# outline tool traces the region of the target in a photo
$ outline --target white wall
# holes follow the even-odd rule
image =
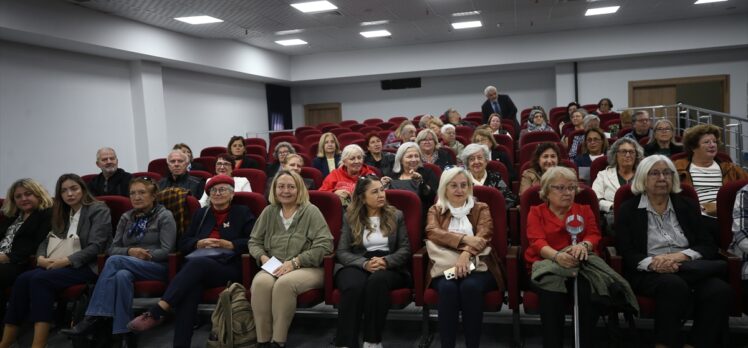
[[[668,55],[661,55],[583,62],[578,63],[580,103],[594,103],[604,96],[612,99],[616,108],[623,107],[628,104],[628,81],[647,80],[725,74],[730,75],[730,114],[745,117],[748,112],[747,108],[748,100],[748,48],[705,52],[684,53]]]
[[[184,142],[188,143],[198,157],[201,148],[209,146],[225,146],[232,135],[244,136],[246,132],[262,132],[268,129],[266,96],[264,84],[256,82],[172,69],[164,69],[163,74],[167,129],[166,136],[169,144]]]
[[[379,80],[368,82],[325,85],[308,85],[292,87],[292,97],[295,128],[303,124],[303,104],[334,102],[342,103],[343,119],[363,120],[372,117],[380,117],[386,119],[393,116],[402,115],[409,117],[425,113],[440,114],[450,107],[454,107],[464,115],[472,111],[478,111],[485,100],[483,89],[488,85],[495,85],[502,94],[509,94],[519,109],[532,105],[553,105],[555,101],[555,77],[553,68],[492,72],[486,73],[431,77],[422,77],[422,87],[414,89],[390,90],[381,90]]]

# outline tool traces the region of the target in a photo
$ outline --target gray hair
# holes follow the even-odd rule
[[[489,92],[496,92],[498,94],[496,87],[489,85],[484,90],[484,96],[487,96]]]
[[[110,151],[114,153],[115,158],[117,157],[116,152],[115,150],[109,147],[103,147],[99,149],[98,149],[96,153],[96,159],[97,163],[100,159],[100,156],[101,152],[106,151]]]
[[[457,130],[456,129],[453,124],[447,123],[441,127],[441,133],[443,133],[448,129],[452,128],[453,130]]]
[[[288,148],[290,154],[295,154],[297,153],[295,149],[291,143],[284,141],[277,143],[274,149],[273,155],[276,159],[278,158],[278,154],[281,148],[284,147]]]
[[[168,153],[166,158],[168,162],[169,157],[173,154],[177,154],[183,157],[185,161],[186,162],[190,161],[188,155],[183,152],[182,150],[174,149]]]
[[[364,152],[362,148],[356,144],[349,144],[343,148],[340,159],[339,167],[342,167],[344,164],[344,160],[356,155],[356,154],[360,154],[363,158]]]
[[[640,110],[642,109],[635,111],[633,115],[632,116],[632,122],[634,122],[637,120],[638,116],[645,115],[646,115],[647,118],[649,118],[649,112],[645,110]]]
[[[636,157],[634,165],[635,169],[644,157],[644,152],[643,148],[639,144],[639,143],[632,139],[627,137],[622,137],[615,141],[610,147],[607,154],[608,162],[608,168],[617,167],[617,154],[620,147],[624,143],[632,145],[635,149],[636,153]],[[606,141],[605,139],[602,141]]]
[[[671,130],[671,134],[670,145],[678,145],[675,141],[675,127],[673,123],[669,120],[665,118],[661,118],[655,122],[653,129],[653,135],[656,134],[657,126],[664,123],[670,126]],[[654,135],[653,137],[650,137],[648,143],[652,143],[657,141]]]
[[[433,130],[426,128],[421,130],[418,134],[415,139],[415,143],[419,145],[420,148],[420,142],[424,140],[429,135],[431,135],[435,143],[435,148],[437,149],[440,147],[439,140],[438,136],[436,134]]]
[[[677,193],[681,192],[680,179],[676,169],[672,161],[666,156],[658,154],[654,154],[643,159],[639,165],[632,180],[631,189],[632,193],[637,194],[646,193],[646,184],[649,172],[654,165],[661,162],[665,163],[672,172],[671,180],[672,182],[671,193]]]
[[[480,144],[475,143],[471,143],[465,147],[459,157],[461,162],[467,166],[469,157],[480,151],[482,151],[487,161],[490,157],[490,152],[487,146]]]
[[[583,119],[583,125],[585,129],[588,128],[589,123],[593,121],[593,120],[597,120],[599,124],[600,120],[600,119],[597,115],[591,114],[586,114]],[[581,110],[585,110],[583,109],[578,109],[577,111]]]
[[[578,179],[577,175],[575,174],[573,170],[566,167],[558,166],[548,168],[542,176],[540,182],[540,186],[539,195],[542,200],[547,201],[547,196],[551,182],[552,182],[558,179],[565,179],[576,183]]]
[[[473,183],[470,176],[469,172],[465,169],[461,167],[454,167],[444,171],[441,176],[439,183],[439,186],[437,190],[437,197],[438,199],[435,205],[439,207],[442,213],[448,209],[447,204],[446,190],[447,186],[456,176],[460,174],[464,175],[467,180],[468,186],[468,195],[473,197]]]
[[[402,167],[401,162],[403,157],[407,150],[412,149],[410,148],[415,148],[418,153],[419,157],[423,156],[417,143],[413,142],[405,142],[399,147],[395,156],[395,161],[393,165],[393,173],[399,173],[402,171]]]
[[[419,121],[419,127],[423,129],[428,127],[428,123],[432,118],[433,120],[434,116],[430,114],[425,114],[423,115],[422,115]]]

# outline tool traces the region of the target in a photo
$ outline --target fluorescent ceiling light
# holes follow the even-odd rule
[[[310,13],[328,11],[337,9],[337,7],[328,1],[314,1],[308,2],[290,4],[295,8],[305,13]]]
[[[389,23],[389,20],[377,20],[379,21],[373,21],[363,22],[362,21],[361,26],[367,26],[380,25]]]
[[[212,23],[216,23],[223,22],[223,20],[209,16],[203,15],[201,16],[197,16],[181,17],[173,18],[176,20],[195,25]]]
[[[274,33],[277,35],[284,35],[295,34],[303,32],[303,29],[293,29],[292,30],[288,30],[278,31]]]
[[[704,4],[718,2],[723,2],[728,0],[698,0],[693,4]]]
[[[278,44],[284,46],[288,46],[303,45],[307,44],[307,42],[303,40],[299,39],[290,39],[288,40],[282,40],[274,41]]]
[[[367,38],[386,37],[392,36],[390,32],[386,30],[376,30],[372,31],[360,32],[361,35]]]
[[[612,6],[608,7],[605,7],[588,9],[585,14],[585,16],[601,15],[608,14],[616,13],[620,7],[621,6]]]
[[[453,12],[452,17],[459,17],[475,15],[478,15],[482,12],[478,10],[475,11],[471,11],[454,13]]]
[[[452,23],[453,28],[456,29],[464,29],[471,28],[482,27],[482,25],[481,21],[468,21],[464,22],[458,22]]]

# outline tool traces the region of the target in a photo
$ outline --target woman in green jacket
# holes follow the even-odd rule
[[[252,298],[251,303],[256,324],[258,347],[284,346],[287,338],[287,333],[295,312],[297,296],[305,291],[323,287],[323,271],[322,264],[323,256],[333,251],[333,239],[324,217],[317,207],[309,203],[309,195],[302,178],[294,172],[282,169],[273,180],[269,197],[271,203],[262,213],[253,228],[249,242],[249,251],[252,257],[267,268],[278,261],[279,265],[268,270],[262,270],[254,277],[251,287]]]

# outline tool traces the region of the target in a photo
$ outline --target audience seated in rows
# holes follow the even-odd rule
[[[525,134],[530,132],[543,131],[553,131],[552,127],[548,124],[549,120],[544,110],[540,107],[536,107],[531,111],[527,121],[527,127],[520,131],[520,138]]]
[[[511,181],[516,180],[516,174],[514,170],[514,166],[511,162],[507,154],[500,150],[496,141],[489,129],[478,127],[473,133],[471,141],[472,143],[486,146],[489,150],[489,155],[486,159],[487,161],[494,160],[500,161],[502,163],[506,166],[509,172],[510,178],[505,178]],[[466,166],[468,164],[463,162]]]
[[[105,147],[98,150],[96,154],[96,166],[102,171],[94,179],[87,184],[89,190],[93,196],[112,195],[128,196],[128,186],[131,179],[131,174],[118,167],[118,159],[116,153],[112,148]]]

